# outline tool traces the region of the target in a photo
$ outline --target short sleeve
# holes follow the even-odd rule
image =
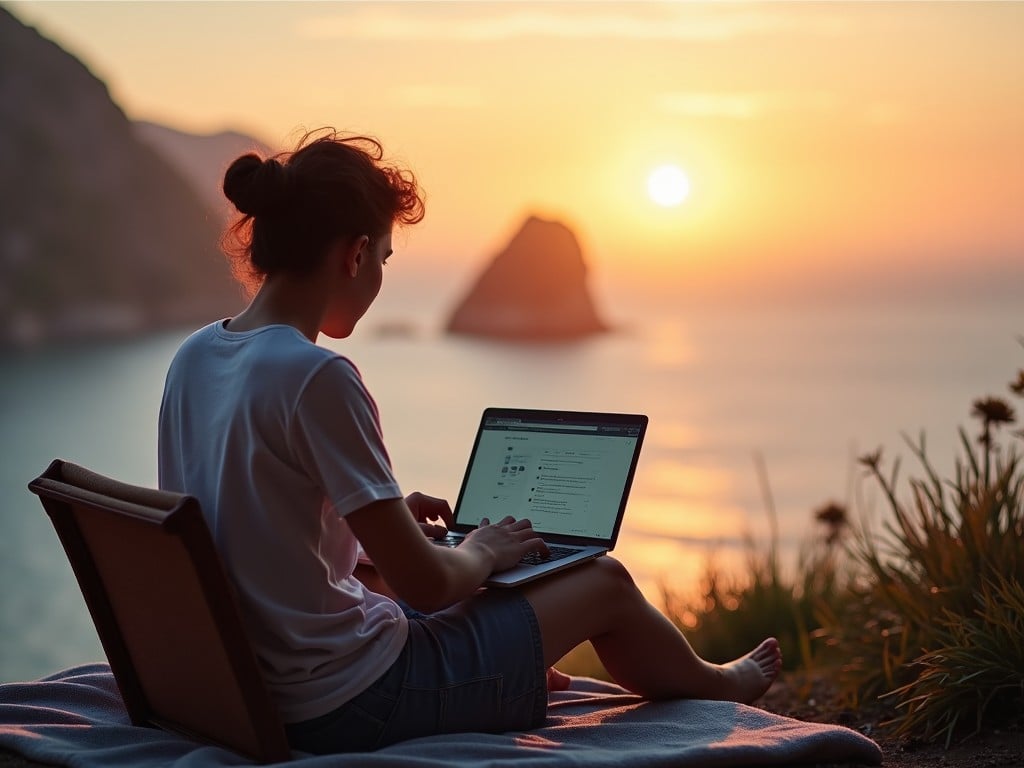
[[[315,371],[301,390],[290,429],[290,438],[296,458],[310,478],[321,487],[328,502],[338,515],[344,516],[375,501],[402,497],[383,442],[377,408],[355,367],[344,358],[336,357],[328,360]]]

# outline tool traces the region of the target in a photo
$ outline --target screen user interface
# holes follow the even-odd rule
[[[552,419],[529,420],[487,416],[485,420],[459,505],[458,523],[476,526],[484,516],[493,522],[507,515],[529,519],[537,532],[601,538],[608,538],[612,535],[623,494],[630,472],[640,431],[638,424],[566,422]]]

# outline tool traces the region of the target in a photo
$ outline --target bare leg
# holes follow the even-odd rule
[[[622,686],[648,698],[693,698],[727,700],[749,703],[761,697],[774,681],[781,667],[781,653],[776,639],[768,638],[748,654],[725,665],[710,664],[699,657],[679,630],[642,596],[624,567],[611,557],[604,556],[589,563],[528,585],[522,590],[534,609],[540,623],[546,665],[550,666],[578,644],[590,639],[609,674]]]

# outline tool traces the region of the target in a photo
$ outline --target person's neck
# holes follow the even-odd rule
[[[294,327],[314,343],[319,333],[324,312],[322,302],[318,300],[317,281],[280,276],[273,278],[267,278],[247,307],[228,322],[227,327],[229,331],[247,331],[270,325],[282,324]]]

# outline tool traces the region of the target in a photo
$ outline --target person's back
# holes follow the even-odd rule
[[[159,486],[198,497],[216,544],[236,586],[247,627],[272,692],[285,719],[307,719],[343,703],[378,678],[398,656],[407,634],[404,614],[390,599],[367,591],[352,576],[358,545],[333,503],[325,498],[322,488],[330,488],[340,504],[362,506],[379,498],[402,497],[390,473],[372,471],[387,466],[387,455],[361,456],[371,449],[364,432],[374,429],[375,409],[350,362],[310,342],[289,325],[275,325],[235,334],[218,321],[192,335],[181,347],[170,367],[160,414]],[[333,458],[351,470],[321,481],[317,464],[332,447],[348,447],[351,453]],[[318,436],[323,429],[332,429],[338,439],[321,445]],[[334,416],[329,425],[321,413]]]

